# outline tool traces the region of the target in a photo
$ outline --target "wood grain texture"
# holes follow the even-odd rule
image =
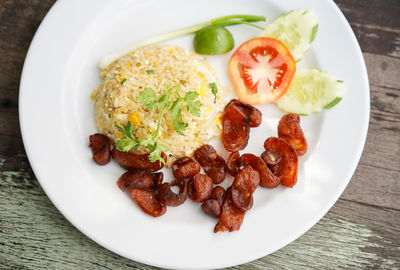
[[[43,267],[54,269],[103,269],[127,269],[131,267],[139,269],[154,269],[153,267],[142,265],[119,256],[101,247],[86,237],[72,226],[57,210],[46,197],[35,179],[30,169],[21,169],[14,171],[2,171],[0,174],[2,181],[0,188],[0,213],[5,213],[9,208],[5,218],[0,219],[1,244],[0,249],[0,260],[5,269],[35,269]],[[263,269],[267,267],[273,269],[291,268],[296,269],[303,268],[328,269],[346,268],[344,269],[365,268],[373,265],[388,269],[400,267],[399,255],[400,239],[392,236],[400,234],[400,228],[398,224],[399,211],[340,199],[327,215],[307,233],[293,243],[270,255],[250,263],[231,269]],[[27,160],[21,157],[20,162],[27,164]],[[325,264],[328,259],[331,265]],[[6,162],[0,160],[0,164]]]
[[[350,183],[339,200],[323,219],[299,239],[271,255],[232,269],[400,269],[400,15],[400,5],[398,0],[337,0],[338,4],[353,28],[363,50],[371,86],[371,107],[370,124],[365,148],[358,167]],[[71,225],[50,202],[38,183],[29,165],[21,139],[18,120],[18,91],[20,75],[27,50],[35,31],[54,0],[2,0],[0,4],[0,207],[0,269],[156,269],[119,256],[94,243]]]
[[[363,1],[357,0],[337,0],[336,2],[350,23],[357,37],[363,52],[378,54],[382,54],[393,57],[400,58],[400,16],[400,6],[398,0],[367,0]]]

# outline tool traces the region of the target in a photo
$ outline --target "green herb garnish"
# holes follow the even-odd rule
[[[170,113],[175,131],[179,134],[182,135],[184,135],[183,131],[185,130],[188,125],[187,121],[182,117],[182,108],[184,100],[181,98],[177,98],[173,103],[170,109]]]
[[[133,126],[129,120],[127,124],[125,127],[121,127],[117,125],[116,126],[119,131],[125,136],[128,138],[133,140],[132,134],[134,130],[134,124]]]
[[[146,70],[146,73],[149,74],[153,74],[154,73],[153,70]]]
[[[123,127],[116,125],[117,129],[125,136],[116,142],[117,149],[121,151],[129,151],[139,146],[144,147],[150,150],[149,160],[152,162],[160,161],[158,162],[165,164],[165,160],[161,157],[161,153],[169,149],[168,147],[157,141],[160,133],[161,122],[166,112],[169,111],[175,131],[180,135],[184,135],[183,131],[187,128],[188,122],[182,117],[182,109],[185,104],[187,109],[194,116],[200,116],[201,102],[195,99],[199,96],[196,92],[192,91],[187,92],[183,98],[178,94],[178,90],[183,86],[179,84],[174,88],[167,86],[162,93],[158,97],[155,90],[147,87],[139,93],[137,99],[143,106],[147,110],[160,110],[161,112],[158,118],[156,131],[151,132],[145,127],[140,127],[146,129],[149,134],[144,139],[140,140],[135,139],[132,135],[135,128],[129,121],[125,127]]]
[[[138,101],[143,104],[144,108],[147,110],[153,110],[157,109],[157,104],[156,93],[154,89],[146,87],[143,91],[140,92],[137,98]]]
[[[125,137],[121,139],[116,142],[116,146],[118,150],[126,152],[136,148],[139,146],[142,146],[150,150],[149,159],[152,163],[158,161],[165,165],[165,160],[162,158],[161,153],[167,150],[167,146],[164,145],[158,142],[159,128],[159,123],[157,130],[147,135],[147,137],[141,140],[133,138],[132,133],[134,130],[134,126],[128,121],[127,126],[123,127],[116,125],[116,126],[121,133],[125,135]]]
[[[223,53],[233,48],[233,42],[231,34],[224,27],[240,24],[245,24],[263,30],[264,28],[251,22],[264,21],[266,20],[265,16],[245,15],[229,15],[220,17],[201,23],[166,33],[158,35],[142,41],[131,47],[116,54],[106,56],[100,61],[99,65],[101,68],[105,68],[118,58],[140,48],[165,41],[185,35],[192,34],[201,35],[201,37],[195,37],[195,51],[199,53],[214,54],[218,54]],[[218,28],[211,28],[205,29],[210,26],[218,26]],[[204,39],[200,43],[199,38]]]
[[[139,145],[139,141],[133,138],[132,135],[132,134],[134,130],[134,124],[133,126],[129,120],[127,124],[125,127],[123,127],[116,125],[117,128],[125,137],[120,140],[117,141],[116,144],[118,150],[123,151],[128,151],[135,148]]]
[[[195,100],[199,95],[198,93],[193,91],[190,91],[185,94],[184,100],[186,103],[186,107],[189,112],[193,115],[197,117],[201,116],[200,115],[200,112],[201,102],[197,100]]]
[[[200,117],[200,112],[201,102],[195,99],[199,96],[196,92],[192,91],[187,92],[183,98],[177,93],[182,86],[182,84],[178,84],[177,86],[173,88],[169,86],[166,87],[162,93],[158,97],[154,89],[150,88],[145,88],[144,91],[140,92],[138,96],[138,101],[143,104],[144,108],[147,110],[156,110],[158,109],[162,111],[161,118],[165,111],[165,110],[169,109],[169,111],[175,131],[180,135],[184,135],[184,131],[188,125],[187,121],[182,117],[182,109],[185,104],[188,112],[197,117]]]
[[[209,86],[211,87],[211,91],[214,96],[214,103],[216,103],[216,94],[218,93],[218,89],[216,83],[212,82],[214,83],[210,83]]]
[[[121,82],[121,85],[123,85],[127,80],[125,77]]]

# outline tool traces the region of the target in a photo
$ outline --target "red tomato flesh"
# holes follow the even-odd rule
[[[276,100],[282,96],[288,89],[295,73],[296,67],[296,63],[290,52],[284,44],[278,40],[271,38],[262,37],[249,40],[241,45],[233,54],[229,62],[229,72],[237,93],[240,99],[250,104],[258,104],[270,102]]]

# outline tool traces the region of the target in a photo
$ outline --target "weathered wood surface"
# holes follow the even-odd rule
[[[354,29],[363,51],[368,70],[371,89],[371,108],[370,125],[366,145],[359,165],[348,187],[335,205],[321,221],[299,239],[271,255],[232,269],[344,269],[366,268],[383,269],[400,269],[400,76],[400,2],[396,0],[340,0],[336,1]],[[18,120],[18,91],[20,75],[25,55],[35,31],[54,0],[1,0],[0,5],[0,191],[0,269],[153,269],[148,266],[123,258],[101,247],[76,230],[55,208],[41,189],[31,169],[22,144]]]

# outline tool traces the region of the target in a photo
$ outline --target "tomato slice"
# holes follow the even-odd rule
[[[229,61],[229,72],[236,91],[240,99],[245,102],[251,104],[261,104],[277,100],[287,91],[294,76],[296,68],[296,62],[288,49],[283,43],[276,39],[264,37],[260,37],[248,40],[244,43],[234,52]]]

